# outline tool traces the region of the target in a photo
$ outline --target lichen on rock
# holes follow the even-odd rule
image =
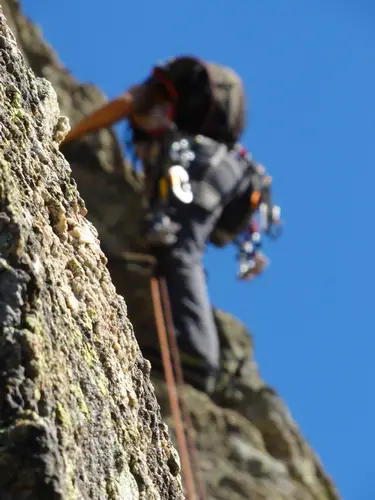
[[[0,498],[16,500],[143,499],[183,499],[179,468],[169,466],[173,448],[150,382],[150,364],[142,357],[129,320],[124,299],[117,294],[106,266],[107,259],[101,249],[97,231],[85,217],[86,209],[79,195],[68,164],[59,150],[59,144],[68,128],[67,118],[61,117],[55,91],[48,80],[36,77],[25,62],[0,8],[0,338]]]

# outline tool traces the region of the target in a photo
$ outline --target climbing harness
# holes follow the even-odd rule
[[[174,332],[172,315],[166,282],[164,278],[160,277],[152,276],[151,281],[151,291],[156,323],[164,370],[172,415],[175,424],[176,434],[181,461],[182,472],[185,479],[187,494],[187,500],[206,500],[205,488],[200,473],[197,461],[197,452],[193,434],[193,427],[184,393],[184,382],[180,356]],[[197,483],[197,489],[195,482],[194,475]],[[199,497],[196,492],[198,488]],[[185,424],[186,436],[184,429]]]
[[[145,218],[148,225],[146,236],[148,243],[155,246],[168,246],[173,244],[176,240],[180,225],[172,221],[171,216],[170,197],[173,196],[183,204],[190,204],[193,200],[193,194],[188,170],[190,163],[195,159],[195,154],[191,149],[191,145],[188,139],[183,137],[179,137],[175,131],[171,130],[168,136],[164,138],[159,150],[160,155],[157,163],[164,165],[156,184],[156,202],[151,213]]]

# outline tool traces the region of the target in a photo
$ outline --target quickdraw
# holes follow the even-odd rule
[[[266,263],[260,260],[261,237],[259,231],[255,229],[254,225],[253,225],[234,242],[238,249],[237,259],[239,260],[239,269],[237,275],[238,279],[250,281],[256,276],[260,274],[266,267]]]
[[[261,251],[262,243],[262,233],[273,239],[277,239],[281,235],[282,229],[282,222],[280,217],[281,211],[280,207],[272,204],[270,193],[270,186],[272,182],[271,176],[267,175],[263,166],[257,165],[258,174],[262,176],[262,184],[260,190],[253,192],[250,201],[253,211],[258,214],[259,221],[258,223],[253,215],[247,228],[234,242],[238,249],[237,258],[239,261],[239,270],[237,274],[238,279],[250,281],[255,277],[262,273],[269,263],[268,260]],[[241,154],[246,157],[246,150],[242,149]]]

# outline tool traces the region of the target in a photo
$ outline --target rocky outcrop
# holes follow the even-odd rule
[[[254,359],[252,340],[247,329],[234,318],[221,311],[215,311],[221,339],[222,364],[232,372],[243,353],[249,354],[240,378],[229,384],[225,381],[212,399],[186,386],[186,391],[200,455],[200,467],[203,472],[210,500],[282,500],[337,500],[339,496],[332,482],[275,391],[262,380]],[[124,159],[115,136],[111,130],[104,130],[62,150],[70,163],[75,181],[88,210],[87,217],[98,231],[101,245],[108,259],[108,267],[118,293],[124,296],[140,347],[157,344],[149,286],[149,278],[153,263],[150,256],[141,264],[131,253],[148,253],[142,238],[142,223],[144,211],[140,194],[142,181],[141,175],[133,173],[131,167]],[[96,87],[81,84],[62,66],[54,52],[43,39],[39,30],[23,16],[16,0],[4,0],[3,4],[6,15],[26,60],[38,75],[46,77],[55,88],[62,113],[67,115],[73,123],[106,100]],[[173,439],[173,423],[170,417],[165,383],[155,375],[153,381],[164,419],[170,427]],[[69,351],[71,356],[83,357],[86,353],[75,346]],[[121,332],[124,343],[130,337]],[[96,446],[94,437],[90,436],[91,446]],[[160,478],[166,473],[161,464]],[[175,485],[169,477],[168,484]]]
[[[166,425],[162,422],[150,377],[150,364],[141,355],[128,317],[124,299],[116,293],[106,266],[106,258],[100,248],[95,227],[85,218],[86,210],[71,176],[70,167],[57,147],[67,129],[67,120],[60,115],[54,90],[48,80],[37,78],[25,64],[0,10],[0,326],[0,498],[12,500],[95,499],[182,499],[178,456],[171,444]]]

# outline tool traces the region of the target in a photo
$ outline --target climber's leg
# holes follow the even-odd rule
[[[208,294],[202,260],[206,242],[222,211],[223,200],[230,198],[237,189],[239,179],[242,175],[244,166],[237,161],[235,157],[226,155],[204,180],[212,187],[210,194],[217,193],[219,197],[217,202],[210,206],[205,205],[204,200],[198,199],[190,204],[175,203],[174,208],[173,221],[180,225],[177,240],[174,244],[160,252],[158,260],[161,274],[165,276],[169,294],[175,329],[182,359],[186,367],[190,366],[192,371],[201,377],[208,376],[215,373],[218,369],[220,352],[218,335]]]
[[[177,243],[164,251],[159,257],[159,270],[166,280],[176,336],[180,351],[185,374],[188,368],[200,378],[208,377],[214,374],[219,367],[219,341],[208,293],[202,261],[203,251],[197,246],[197,240],[194,236],[194,232],[202,232],[204,225],[204,214],[201,214],[199,220],[196,216],[183,224]]]

